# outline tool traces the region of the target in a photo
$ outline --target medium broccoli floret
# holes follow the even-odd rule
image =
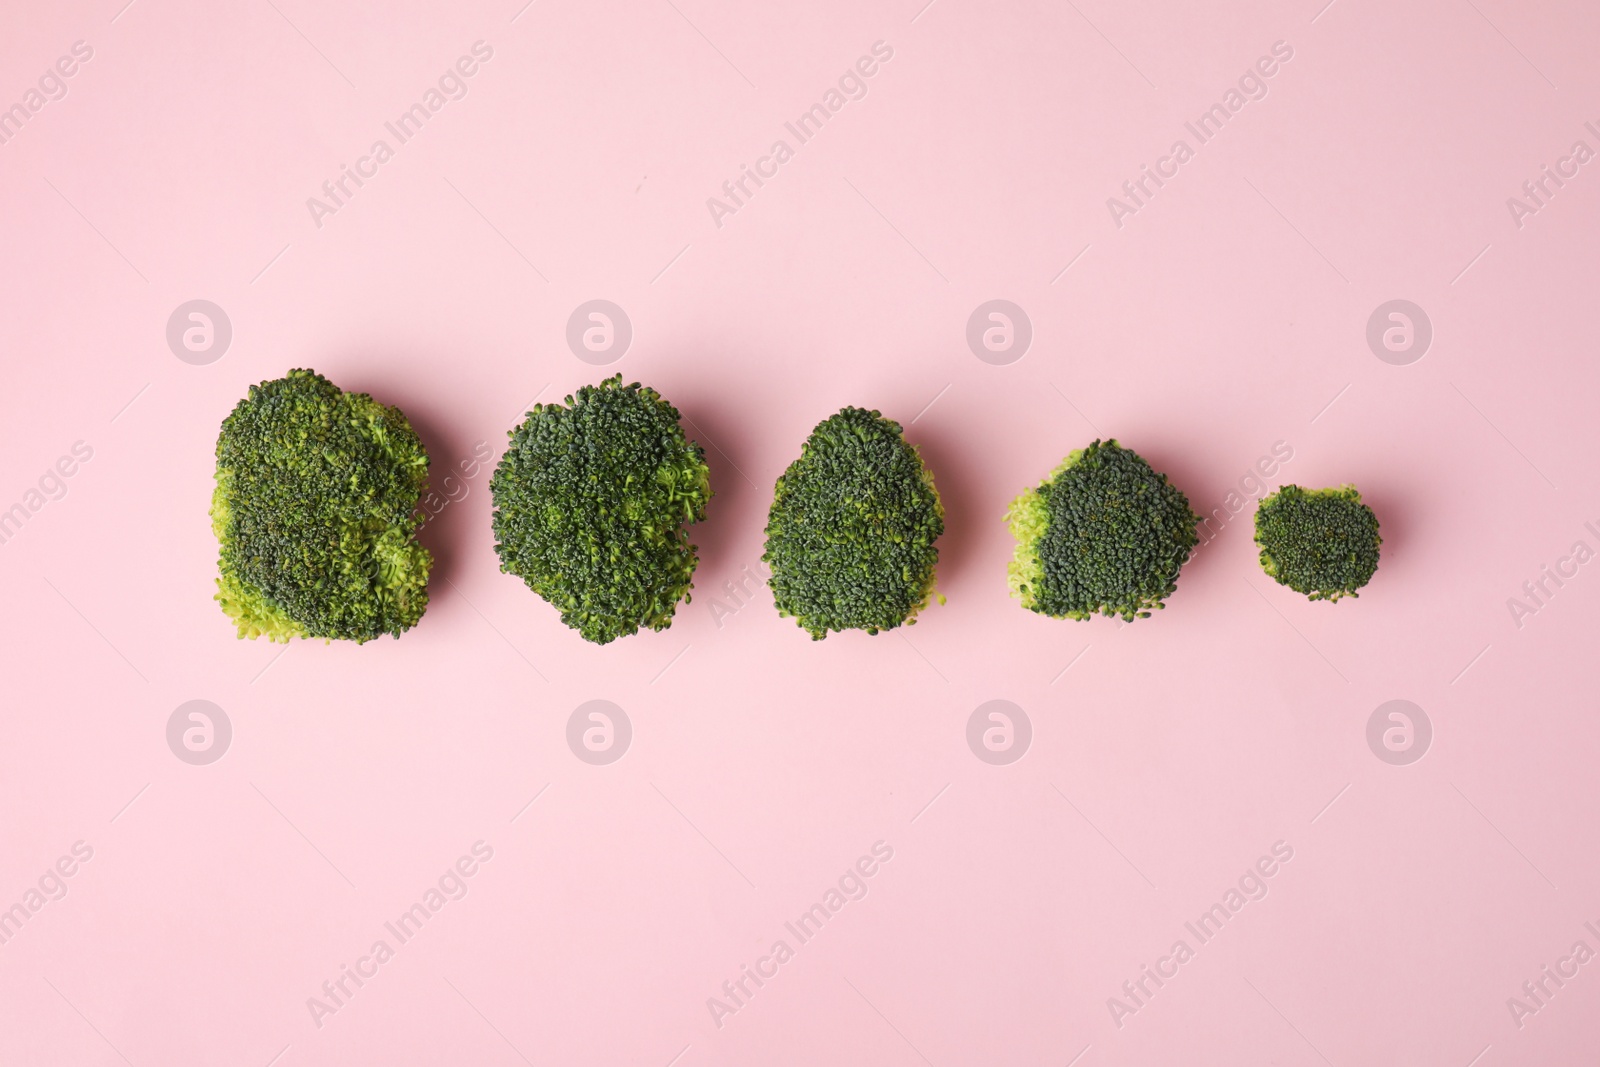
[[[347,393],[310,369],[294,369],[284,378],[256,384],[223,422],[217,444],[216,486],[210,512],[220,551],[217,601],[237,625],[239,638],[267,637],[285,643],[293,636],[365,642],[387,632],[396,636],[417,623],[428,605],[427,582],[433,557],[413,536],[420,523],[414,512],[428,479],[428,455],[403,413],[364,394]]]
[[[1381,540],[1377,518],[1352,484],[1336,488],[1306,489],[1296,485],[1286,485],[1261,500],[1255,515],[1255,542],[1261,547],[1260,560],[1263,570],[1276,581],[1314,600],[1336,601],[1344,596],[1358,596],[1356,591],[1370,582],[1378,566]]]
[[[766,532],[764,560],[772,570],[769,581],[780,615],[792,618],[816,640],[831,632],[859,628],[870,634],[911,623],[933,596],[938,551],[934,543],[944,530],[943,508],[931,475],[914,446],[903,439],[900,425],[874,411],[848,407],[818,424],[804,444],[799,458],[777,479]]]
[[[1179,571],[1197,542],[1198,516],[1191,510],[1187,497],[1134,451],[1120,447],[1114,438],[1071,453],[1043,483],[1022,493],[1011,505],[1005,517],[1018,544],[1008,572],[1012,591],[1027,609],[1057,618],[1086,619],[1096,613],[1129,621],[1150,616],[1175,589]]]
[[[698,555],[683,526],[703,520],[712,494],[703,448],[685,438],[676,408],[640,383],[623,386],[620,374],[565,398],[565,404],[536,404],[523,423],[509,433],[510,444],[491,479],[494,531],[502,570],[520,576],[532,590],[561,611],[561,621],[592,643],[604,644],[645,627],[658,631],[670,625],[678,601],[688,601]]]

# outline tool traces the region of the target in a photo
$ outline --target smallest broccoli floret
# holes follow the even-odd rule
[[[1353,596],[1370,581],[1378,566],[1381,540],[1377,518],[1352,484],[1334,488],[1310,489],[1288,484],[1260,501],[1255,519],[1255,541],[1261,547],[1260,560],[1263,570],[1276,581],[1314,600],[1335,601],[1344,596]]]

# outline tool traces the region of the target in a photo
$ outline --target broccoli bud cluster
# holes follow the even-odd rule
[[[312,370],[294,369],[284,378],[256,384],[223,422],[216,447],[217,459],[211,517],[220,548],[217,601],[236,624],[239,636],[286,642],[293,636],[365,642],[386,633],[397,636],[417,623],[428,605],[427,582],[433,557],[413,536],[420,523],[414,512],[428,478],[429,456],[402,412],[359,393],[347,393]]]
[[[1009,569],[1011,589],[1027,609],[1056,618],[1086,619],[1096,613],[1129,621],[1149,616],[1175,590],[1178,573],[1198,541],[1196,516],[1185,495],[1132,450],[1122,448],[1115,440],[1097,441],[1073,453],[1041,484],[1014,499],[1006,518],[1018,545]]]
[[[1255,515],[1255,537],[1263,570],[1278,582],[1314,600],[1336,601],[1343,596],[1358,596],[1357,591],[1370,581],[1378,566],[1381,540],[1377,518],[1352,484],[1334,488],[1310,489],[1288,484],[1261,500]]]
[[[364,641],[414,627],[426,609],[432,556],[416,539],[430,459],[402,412],[341,388],[309,369],[252,386],[220,427],[211,518],[220,547],[217,599],[241,636]],[[699,557],[685,527],[703,520],[712,494],[704,450],[685,436],[678,410],[655,391],[617,375],[551,404],[536,404],[515,429],[490,481],[495,547],[501,565],[559,611],[562,622],[595,644],[671,625],[678,603],[689,601]],[[777,609],[816,640],[852,628],[873,634],[913,623],[933,598],[944,511],[932,474],[898,423],[873,410],[846,407],[817,424],[774,487],[763,556]],[[1199,519],[1185,494],[1135,452],[1107,438],[1071,453],[1044,481],[1015,498],[1004,516],[1016,543],[1008,584],[1026,610],[1080,621],[1097,615],[1133,621],[1164,607],[1197,543]],[[1381,542],[1377,518],[1352,485],[1317,490],[1287,485],[1260,500],[1254,523],[1262,568],[1273,580],[1317,601],[1355,597],[1377,570]]]
[[[766,532],[765,560],[772,572],[769,582],[780,615],[792,618],[816,640],[831,632],[858,628],[872,634],[910,623],[935,594],[936,540],[944,531],[943,508],[931,475],[916,449],[903,439],[901,426],[877,412],[847,406],[817,425],[802,447],[801,454],[777,480]]]
[[[510,443],[490,481],[494,503],[493,530],[502,570],[520,576],[530,588],[560,611],[562,621],[588,641],[604,644],[645,627],[657,631],[670,625],[678,601],[688,601],[698,555],[683,526],[703,520],[712,494],[702,448],[685,437],[677,410],[656,392],[637,383],[623,386],[620,374],[565,398],[565,404],[539,404],[510,435]]]

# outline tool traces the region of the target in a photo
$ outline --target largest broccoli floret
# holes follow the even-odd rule
[[[1353,485],[1309,490],[1296,485],[1285,485],[1261,501],[1255,516],[1255,537],[1263,570],[1276,581],[1314,600],[1336,601],[1344,596],[1358,596],[1357,590],[1369,583],[1378,566],[1381,540],[1377,518]]]
[[[510,444],[490,481],[495,506],[493,525],[502,570],[522,577],[531,589],[561,611],[561,621],[600,645],[647,627],[656,631],[670,626],[677,602],[688,599],[698,555],[683,526],[704,519],[711,491],[703,450],[684,436],[677,409],[655,392],[636,383],[624,387],[620,375],[566,397],[565,404],[537,404],[510,436]]]
[[[831,631],[862,629],[871,634],[912,622],[933,595],[938,551],[934,543],[944,530],[943,509],[931,475],[916,450],[902,438],[900,425],[876,412],[848,406],[816,426],[797,459],[777,481],[767,529],[765,560],[773,571],[769,581],[780,615],[791,616],[817,640]]]
[[[1018,545],[1009,569],[1011,589],[1026,608],[1048,616],[1083,620],[1096,613],[1129,621],[1149,616],[1175,589],[1179,571],[1197,542],[1197,518],[1185,495],[1137,454],[1112,440],[1098,441],[1073,453],[1038,487],[1027,490],[1012,503],[1006,517]]]
[[[211,510],[213,529],[221,545],[217,599],[236,624],[240,638],[265,636],[277,642],[300,636],[365,642],[387,632],[397,636],[418,622],[428,603],[426,585],[433,557],[412,536],[420,523],[414,512],[428,478],[428,455],[403,414],[362,394],[346,393],[314,371],[296,368],[283,378],[255,385],[223,423],[217,445],[216,485]]]

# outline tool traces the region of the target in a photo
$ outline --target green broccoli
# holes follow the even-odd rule
[[[492,476],[493,526],[502,571],[520,576],[532,590],[561,611],[561,621],[592,643],[604,644],[645,627],[658,631],[670,626],[678,601],[688,602],[698,555],[683,526],[703,520],[712,494],[703,448],[687,439],[679,423],[679,411],[656,392],[637,383],[623,386],[620,374],[565,398],[565,404],[536,404],[523,423],[509,433],[510,444]]]
[[[1255,515],[1255,541],[1260,547],[1261,568],[1276,581],[1314,600],[1336,601],[1344,596],[1359,596],[1356,591],[1371,581],[1379,562],[1381,540],[1377,518],[1352,484],[1336,488],[1306,489],[1297,485],[1286,485],[1261,500]]]
[[[364,394],[347,393],[312,370],[294,368],[286,377],[255,385],[222,424],[216,448],[216,484],[210,513],[220,549],[217,601],[236,624],[241,639],[262,636],[285,643],[293,636],[365,642],[386,633],[397,636],[417,623],[426,608],[431,555],[413,536],[421,521],[414,513],[428,479],[428,455],[403,413]]]
[[[870,634],[915,622],[915,617],[935,594],[936,540],[944,531],[943,508],[931,475],[916,449],[903,439],[901,425],[874,412],[848,406],[817,425],[803,446],[800,457],[778,478],[769,515],[763,559],[771,569],[770,583],[780,615],[792,618],[818,641],[834,630],[861,629]]]
[[[1197,543],[1198,516],[1191,510],[1187,497],[1134,451],[1121,447],[1113,438],[1073,452],[1037,487],[1026,490],[1012,502],[1005,517],[1017,544],[1009,570],[1010,588],[1026,609],[1057,618],[1086,619],[1096,613],[1130,622],[1164,606],[1163,599],[1175,591],[1178,573]]]

